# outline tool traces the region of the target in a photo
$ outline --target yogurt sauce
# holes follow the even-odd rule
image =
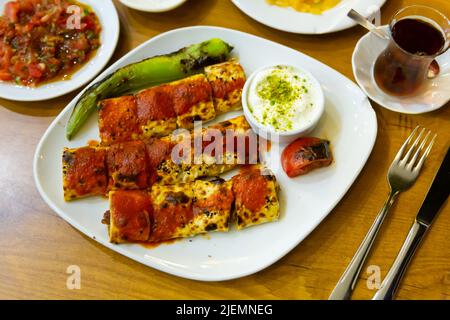
[[[247,104],[249,110],[257,122],[277,132],[285,132],[298,130],[312,123],[317,117],[317,115],[320,111],[316,104],[320,101],[320,89],[317,84],[313,81],[309,75],[294,67],[280,65],[264,69],[255,75],[249,87],[247,97]]]

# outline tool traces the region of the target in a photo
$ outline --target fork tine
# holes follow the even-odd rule
[[[422,136],[425,131],[425,128],[423,128],[420,132],[419,134],[409,149],[404,157],[400,162],[399,164],[402,166],[406,164],[408,162],[411,155],[414,150],[414,149],[420,140]]]
[[[428,139],[431,134],[431,131],[429,130],[418,148],[417,149],[412,158],[408,163],[406,167],[409,170],[411,170],[416,162],[417,159],[420,153],[424,147]]]
[[[437,134],[435,134],[432,139],[430,143],[422,156],[419,161],[417,165],[414,167],[413,171],[417,171],[421,170],[421,169],[423,165],[425,160],[429,154],[431,150],[437,136]]]
[[[401,159],[404,152],[407,146],[412,138],[415,134],[416,132],[419,128],[419,126],[416,126],[404,143],[398,152],[395,158],[394,157],[394,162],[398,162]]]

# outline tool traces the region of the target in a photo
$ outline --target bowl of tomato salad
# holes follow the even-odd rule
[[[98,18],[91,8],[78,2],[70,0],[20,0],[6,2],[4,9],[4,14],[0,19],[0,69],[0,81],[12,81],[21,85],[32,86],[61,77],[67,77],[74,71],[86,62],[100,46],[100,38],[101,26]]]

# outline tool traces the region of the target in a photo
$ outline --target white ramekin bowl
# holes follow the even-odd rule
[[[323,91],[321,86],[317,79],[308,71],[302,68],[283,64],[277,64],[262,67],[253,72],[247,80],[244,86],[242,94],[242,104],[245,117],[255,132],[263,138],[272,140],[273,142],[287,143],[291,142],[300,137],[309,134],[316,126],[323,114],[325,109],[325,100]],[[276,66],[286,66],[298,71],[308,77],[311,84],[318,92],[318,97],[313,108],[317,109],[311,122],[305,124],[293,130],[285,131],[278,131],[269,126],[266,126],[258,122],[250,111],[248,104],[248,91],[256,75],[266,69],[275,67]]]

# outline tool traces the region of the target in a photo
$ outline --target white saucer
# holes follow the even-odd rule
[[[176,8],[188,0],[120,0],[121,3],[131,8],[142,11],[151,12],[163,12],[171,10]]]
[[[438,109],[445,105],[450,99],[450,50],[437,58],[440,68],[440,73],[436,78],[429,80],[427,85],[418,95],[407,97],[396,97],[387,95],[378,88],[373,77],[373,66],[378,55],[384,50],[388,43],[388,40],[381,39],[372,33],[366,33],[358,42],[353,53],[352,60],[352,64],[354,76],[358,84],[367,95],[371,99],[384,108],[397,112],[409,114],[416,114],[428,112]]]

